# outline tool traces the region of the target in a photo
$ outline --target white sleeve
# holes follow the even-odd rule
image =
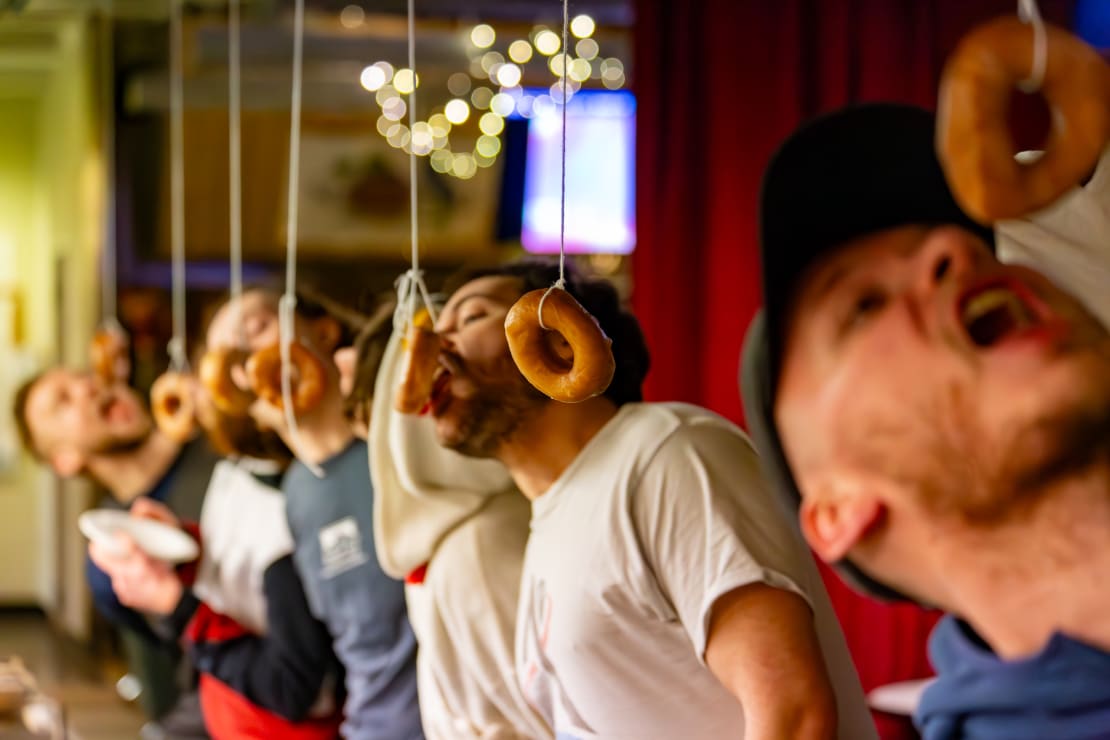
[[[809,596],[800,584],[807,584],[808,551],[760,474],[758,459],[747,439],[736,429],[719,420],[703,420],[679,428],[657,451],[634,489],[631,512],[644,559],[666,601],[688,633],[700,660],[704,661],[709,618],[714,603],[721,596],[741,586],[760,582],[797,593],[810,602]]]
[[[1106,289],[1110,276],[1110,157],[1110,146],[1104,152],[1090,181],[1083,187],[1077,187],[1048,207],[1021,219],[1000,221],[995,226],[997,253],[1002,262],[1022,264],[1042,272],[1062,288],[1081,300],[1104,325],[1110,326],[1110,296]]]

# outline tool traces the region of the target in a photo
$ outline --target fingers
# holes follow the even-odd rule
[[[131,515],[140,518],[151,519],[175,526],[179,526],[180,522],[178,518],[168,507],[161,503],[152,499],[145,497],[140,497],[133,502],[130,511]]]

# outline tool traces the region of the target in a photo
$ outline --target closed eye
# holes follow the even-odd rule
[[[887,294],[878,288],[869,288],[859,293],[848,309],[841,322],[840,329],[842,335],[857,329],[883,309],[887,303]]]
[[[460,326],[465,326],[473,322],[481,319],[487,316],[487,313],[483,311],[479,311],[467,314],[460,320]]]

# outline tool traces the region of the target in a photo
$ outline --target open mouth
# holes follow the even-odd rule
[[[991,347],[1032,327],[1039,323],[1036,314],[1020,294],[1007,286],[993,285],[972,292],[964,296],[960,304],[960,319],[969,336],[975,345],[986,348]]]
[[[447,368],[441,365],[437,370],[433,382],[431,393],[429,397],[429,401],[424,411],[429,411],[434,415],[439,415],[446,407],[450,402],[450,395],[449,390],[452,374]]]
[[[129,416],[129,411],[126,405],[117,397],[113,394],[108,394],[99,404],[99,411],[101,418],[110,421],[125,421]]]

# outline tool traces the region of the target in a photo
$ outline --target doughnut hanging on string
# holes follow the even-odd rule
[[[101,319],[94,333],[88,350],[90,365],[94,373],[106,383],[127,382],[131,369],[129,336],[118,320],[117,313],[118,296],[116,274],[117,266],[115,228],[114,119],[114,39],[112,13],[114,4],[112,0],[105,0],[104,4],[101,55],[102,156],[104,171],[104,200],[101,266]]]
[[[566,403],[577,403],[602,394],[612,381],[616,366],[610,340],[597,322],[566,289],[565,271],[567,108],[569,102],[568,87],[568,39],[569,15],[568,0],[563,0],[562,52],[563,60],[561,79],[562,91],[560,235],[559,278],[551,287],[528,292],[511,307],[505,321],[505,329],[511,355],[519,370],[532,385],[554,400]],[[567,346],[560,345],[551,334],[558,334]]]
[[[257,365],[269,366],[268,358],[274,354],[273,347],[260,350],[248,362],[248,372],[255,380],[251,389],[261,397],[271,399],[283,412],[292,452],[299,457],[302,445],[296,416],[314,407],[320,398],[302,393],[302,385],[316,376],[315,370],[324,371],[321,362],[309,349],[296,342],[295,328],[298,207],[300,148],[300,132],[303,76],[304,0],[294,0],[294,18],[288,189],[287,198],[286,247],[286,273],[285,290],[279,302],[279,342],[276,353],[280,361],[280,396],[271,389],[275,373],[250,373],[251,360]],[[302,463],[318,478],[324,478],[325,472],[317,463],[301,458]]]
[[[169,438],[182,444],[196,433],[196,383],[189,369],[185,348],[186,328],[184,196],[183,127],[183,92],[181,0],[170,0],[170,77],[171,219],[171,290],[173,335],[168,347],[170,368],[158,378],[152,387],[151,400],[152,413],[160,431]]]
[[[405,334],[405,353],[400,382],[394,394],[394,409],[403,414],[417,414],[426,408],[430,399],[441,346],[439,335],[432,328],[436,321],[436,308],[431,299],[419,263],[417,157],[414,146],[409,142],[411,267],[397,279],[397,303],[394,315],[394,331]],[[410,130],[414,130],[416,102],[415,27],[414,0],[407,0],[408,67],[413,77],[413,90],[409,93],[408,112]]]
[[[242,290],[241,143],[241,45],[239,0],[230,0],[228,9],[229,89],[229,263],[230,280],[229,304],[236,333],[236,345],[232,347],[212,347],[207,350],[198,367],[198,376],[218,412],[235,417],[245,417],[256,396],[249,388],[242,388],[236,381],[236,370],[242,370],[242,377],[246,377],[245,367],[248,357],[241,307]]]
[[[1005,16],[983,23],[966,35],[946,62],[939,91],[937,125],[937,153],[957,202],[972,217],[983,224],[1019,217],[1048,206],[1092,172],[1110,137],[1110,70],[1097,52],[1073,35],[1042,20],[1035,0],[1018,0],[1019,17]],[[1026,164],[1015,158],[1016,148],[1007,117],[1013,90],[1041,94],[1051,110],[1050,127],[1042,154]]]

